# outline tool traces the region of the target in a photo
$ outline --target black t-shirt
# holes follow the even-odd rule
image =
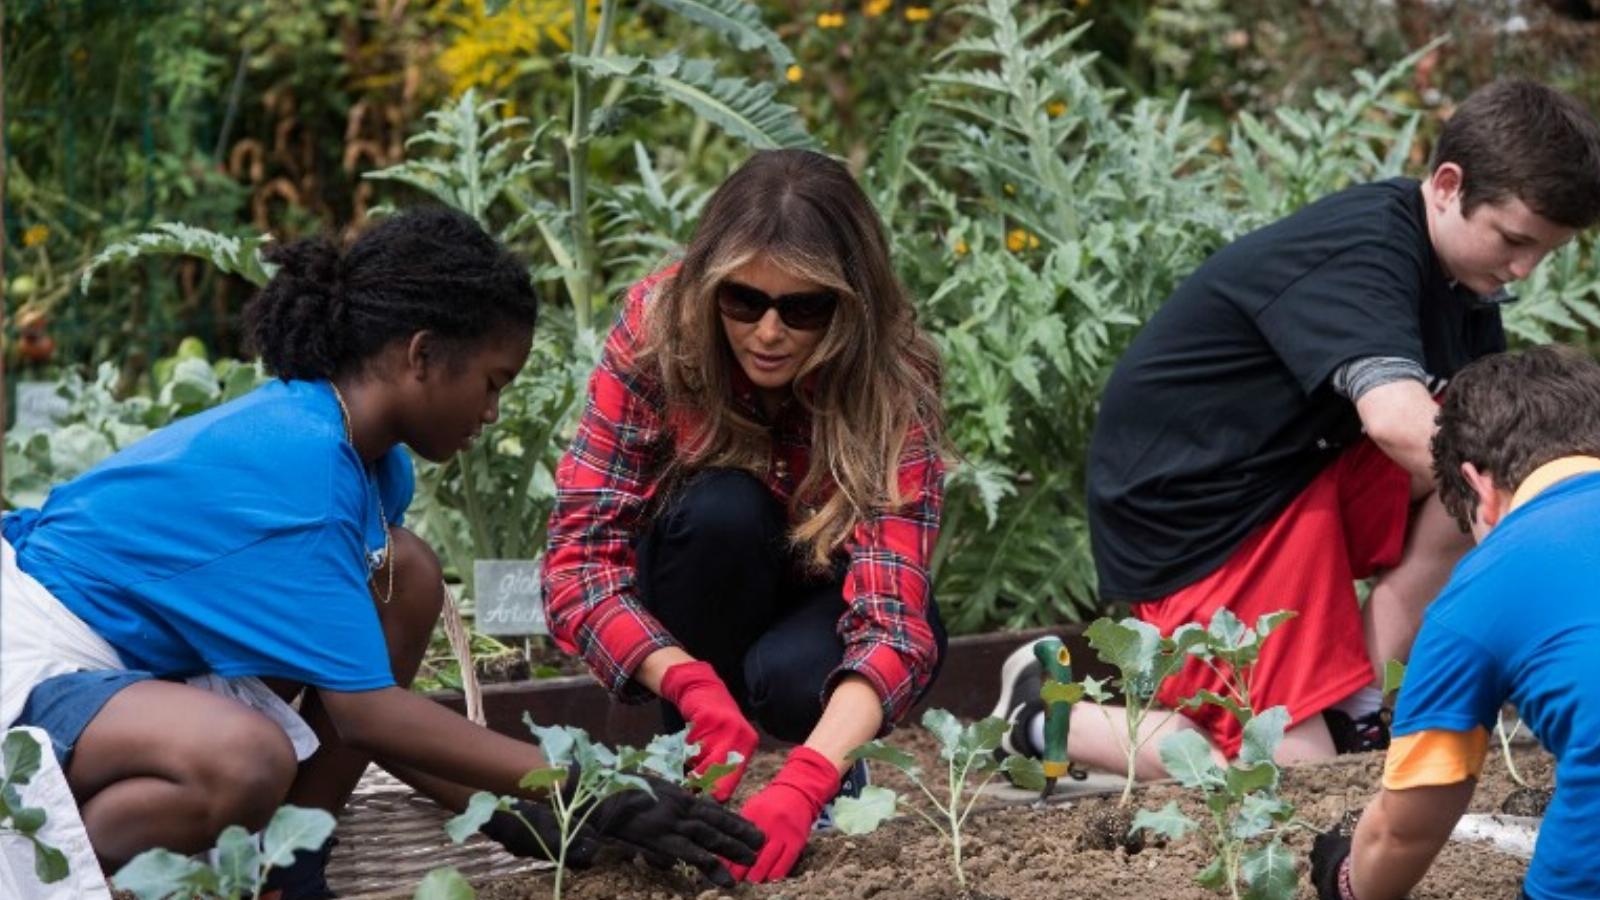
[[[1276,515],[1361,432],[1354,404],[1331,389],[1331,374],[1348,360],[1375,355],[1415,360],[1434,378],[1448,378],[1469,361],[1505,347],[1498,309],[1451,285],[1432,250],[1418,181],[1394,179],[1344,190],[1235,241],[1212,256],[1182,284],[1137,336],[1109,379],[1091,445],[1087,478],[1089,523],[1102,598],[1143,601],[1167,595],[1213,572],[1254,528]]]

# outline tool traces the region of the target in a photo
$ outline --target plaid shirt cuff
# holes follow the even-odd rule
[[[647,613],[633,608],[619,600],[610,612],[598,611],[591,616],[592,622],[579,630],[579,645],[583,658],[597,679],[613,697],[623,703],[638,704],[655,699],[655,695],[632,678],[646,657],[658,649],[678,646],[678,642]]]

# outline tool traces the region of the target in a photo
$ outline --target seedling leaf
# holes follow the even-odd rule
[[[25,834],[31,834],[41,828],[46,823],[47,817],[46,811],[42,808],[34,807],[13,808],[10,825],[15,831]]]
[[[223,830],[217,841],[217,873],[223,886],[231,885],[237,887],[254,886],[260,863],[260,853],[254,837],[243,826],[231,825]]]
[[[1239,763],[1224,770],[1226,791],[1234,797],[1242,797],[1254,791],[1269,790],[1277,786],[1279,773],[1276,766],[1268,762],[1250,764]]]
[[[460,814],[450,819],[445,826],[445,830],[454,843],[460,844],[479,831],[497,811],[509,808],[509,804],[493,794],[486,792],[477,792],[470,798],[467,808]]]
[[[1168,772],[1186,787],[1213,787],[1223,784],[1222,771],[1211,758],[1211,749],[1208,741],[1196,731],[1186,730],[1165,738],[1160,744],[1159,755]]]
[[[413,900],[475,900],[475,891],[455,867],[443,867],[429,871],[419,884],[413,896]]]
[[[519,780],[519,787],[524,790],[533,791],[553,789],[560,785],[564,784],[568,777],[568,770],[560,767],[549,767],[530,771]]]
[[[691,773],[683,777],[684,784],[692,789],[704,792],[709,792],[721,778],[737,770],[744,757],[736,751],[730,751],[726,757],[726,761],[708,766],[700,773]]]
[[[1105,703],[1112,698],[1111,693],[1104,688],[1108,680],[1098,679],[1087,675],[1081,682],[1086,696],[1095,703]]]
[[[1126,680],[1149,671],[1160,644],[1159,630],[1132,617],[1116,622],[1104,617],[1092,623],[1084,633],[1102,660],[1118,669]]]
[[[540,726],[535,724],[528,713],[524,713],[524,721],[535,736],[547,761],[554,766],[564,767],[573,762],[579,735],[584,735],[581,729],[570,729],[558,726]]]
[[[1227,889],[1227,875],[1221,858],[1214,858],[1202,871],[1196,874],[1195,879],[1196,883],[1214,892],[1221,892]]]
[[[999,745],[1001,740],[1010,729],[1011,725],[1003,717],[991,716],[977,722],[961,730],[956,749],[957,759],[962,760],[971,757],[980,764],[986,759],[993,759],[990,755]]]
[[[1230,832],[1236,839],[1247,840],[1262,835],[1269,831],[1277,821],[1288,818],[1292,813],[1292,806],[1277,798],[1266,794],[1252,794],[1244,798],[1239,812],[1230,826]],[[1276,769],[1269,764],[1261,764],[1261,768]]]
[[[1293,854],[1279,840],[1275,839],[1264,846],[1249,850],[1241,857],[1240,870],[1247,887],[1246,900],[1275,900],[1279,898],[1293,896],[1298,882]]]
[[[870,785],[863,788],[859,798],[839,797],[834,800],[833,807],[834,822],[841,832],[851,835],[860,835],[870,833],[895,814],[897,797],[894,791],[878,786]]]
[[[1242,743],[1239,754],[1240,762],[1246,764],[1272,762],[1290,718],[1287,709],[1280,704],[1254,716],[1244,726]]]
[[[1180,811],[1175,801],[1169,801],[1165,806],[1156,811],[1140,810],[1135,814],[1130,832],[1141,830],[1151,831],[1163,836],[1170,840],[1180,840],[1199,825]]]
[[[1036,791],[1043,791],[1045,787],[1045,777],[1039,760],[1027,757],[1013,755],[1006,758],[1001,764],[1001,768],[1014,785],[1025,790]]]
[[[35,873],[41,883],[49,884],[64,880],[69,875],[69,863],[64,853],[56,848],[35,840],[34,844],[35,856]]]
[[[269,822],[262,839],[262,863],[268,867],[278,868],[290,865],[297,850],[319,849],[335,829],[335,818],[325,810],[283,805]]]
[[[1264,642],[1269,635],[1283,624],[1296,615],[1295,611],[1289,610],[1279,610],[1259,617],[1254,628],[1258,641]]]
[[[939,740],[941,758],[951,760],[961,738],[963,729],[960,723],[952,714],[942,709],[929,709],[924,714],[921,721],[923,726]]]
[[[1241,722],[1248,722],[1252,717],[1250,709],[1242,705],[1230,697],[1222,695],[1210,690],[1202,689],[1189,699],[1184,701],[1184,705],[1194,709],[1207,703],[1213,704],[1225,708]]]
[[[885,763],[913,777],[920,777],[921,771],[914,756],[877,740],[873,740],[857,748],[848,755],[850,760],[866,759]]]
[[[172,894],[183,890],[216,892],[218,886],[215,874],[197,860],[163,849],[152,849],[139,854],[117,872],[112,879],[115,888],[133,893],[138,900],[162,900]]]
[[[1225,647],[1238,647],[1245,643],[1246,633],[1246,628],[1236,615],[1226,608],[1219,608],[1214,614],[1207,631],[1210,637],[1216,642]]]
[[[24,731],[16,730],[7,733],[0,745],[0,763],[3,763],[6,782],[13,784],[27,784],[39,768],[42,760],[41,749],[37,740],[30,734]]]

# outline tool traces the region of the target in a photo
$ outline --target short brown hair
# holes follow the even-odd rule
[[[1499,202],[1515,196],[1543,218],[1569,228],[1584,229],[1600,221],[1600,124],[1579,102],[1565,94],[1530,80],[1509,79],[1496,81],[1473,92],[1447,122],[1435,148],[1429,171],[1452,161],[1463,170],[1462,212],[1469,215],[1479,204]]]
[[[1576,348],[1548,344],[1518,352],[1496,354],[1479,359],[1462,370],[1450,383],[1438,416],[1438,430],[1432,440],[1434,470],[1442,503],[1465,531],[1477,506],[1477,496],[1460,470],[1463,463],[1470,462],[1502,488],[1514,491],[1534,470],[1551,461],[1573,455],[1600,456],[1600,363]]]

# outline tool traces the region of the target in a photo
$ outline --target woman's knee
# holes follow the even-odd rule
[[[803,642],[761,640],[745,656],[744,672],[750,714],[764,730],[781,740],[797,742],[803,740],[815,726],[822,713],[821,695],[825,682],[843,659],[838,647],[804,646]]]
[[[284,730],[274,722],[253,711],[241,710],[236,714],[214,721],[208,741],[186,753],[191,785],[203,796],[210,830],[218,833],[229,825],[238,824],[252,830],[263,828],[288,793],[298,772],[298,764],[293,746]]]
[[[781,534],[783,526],[782,510],[776,499],[759,479],[744,470],[720,468],[707,470],[697,475],[684,487],[668,513],[669,536],[676,543],[686,542],[713,549],[720,553],[735,553],[770,547]]]

